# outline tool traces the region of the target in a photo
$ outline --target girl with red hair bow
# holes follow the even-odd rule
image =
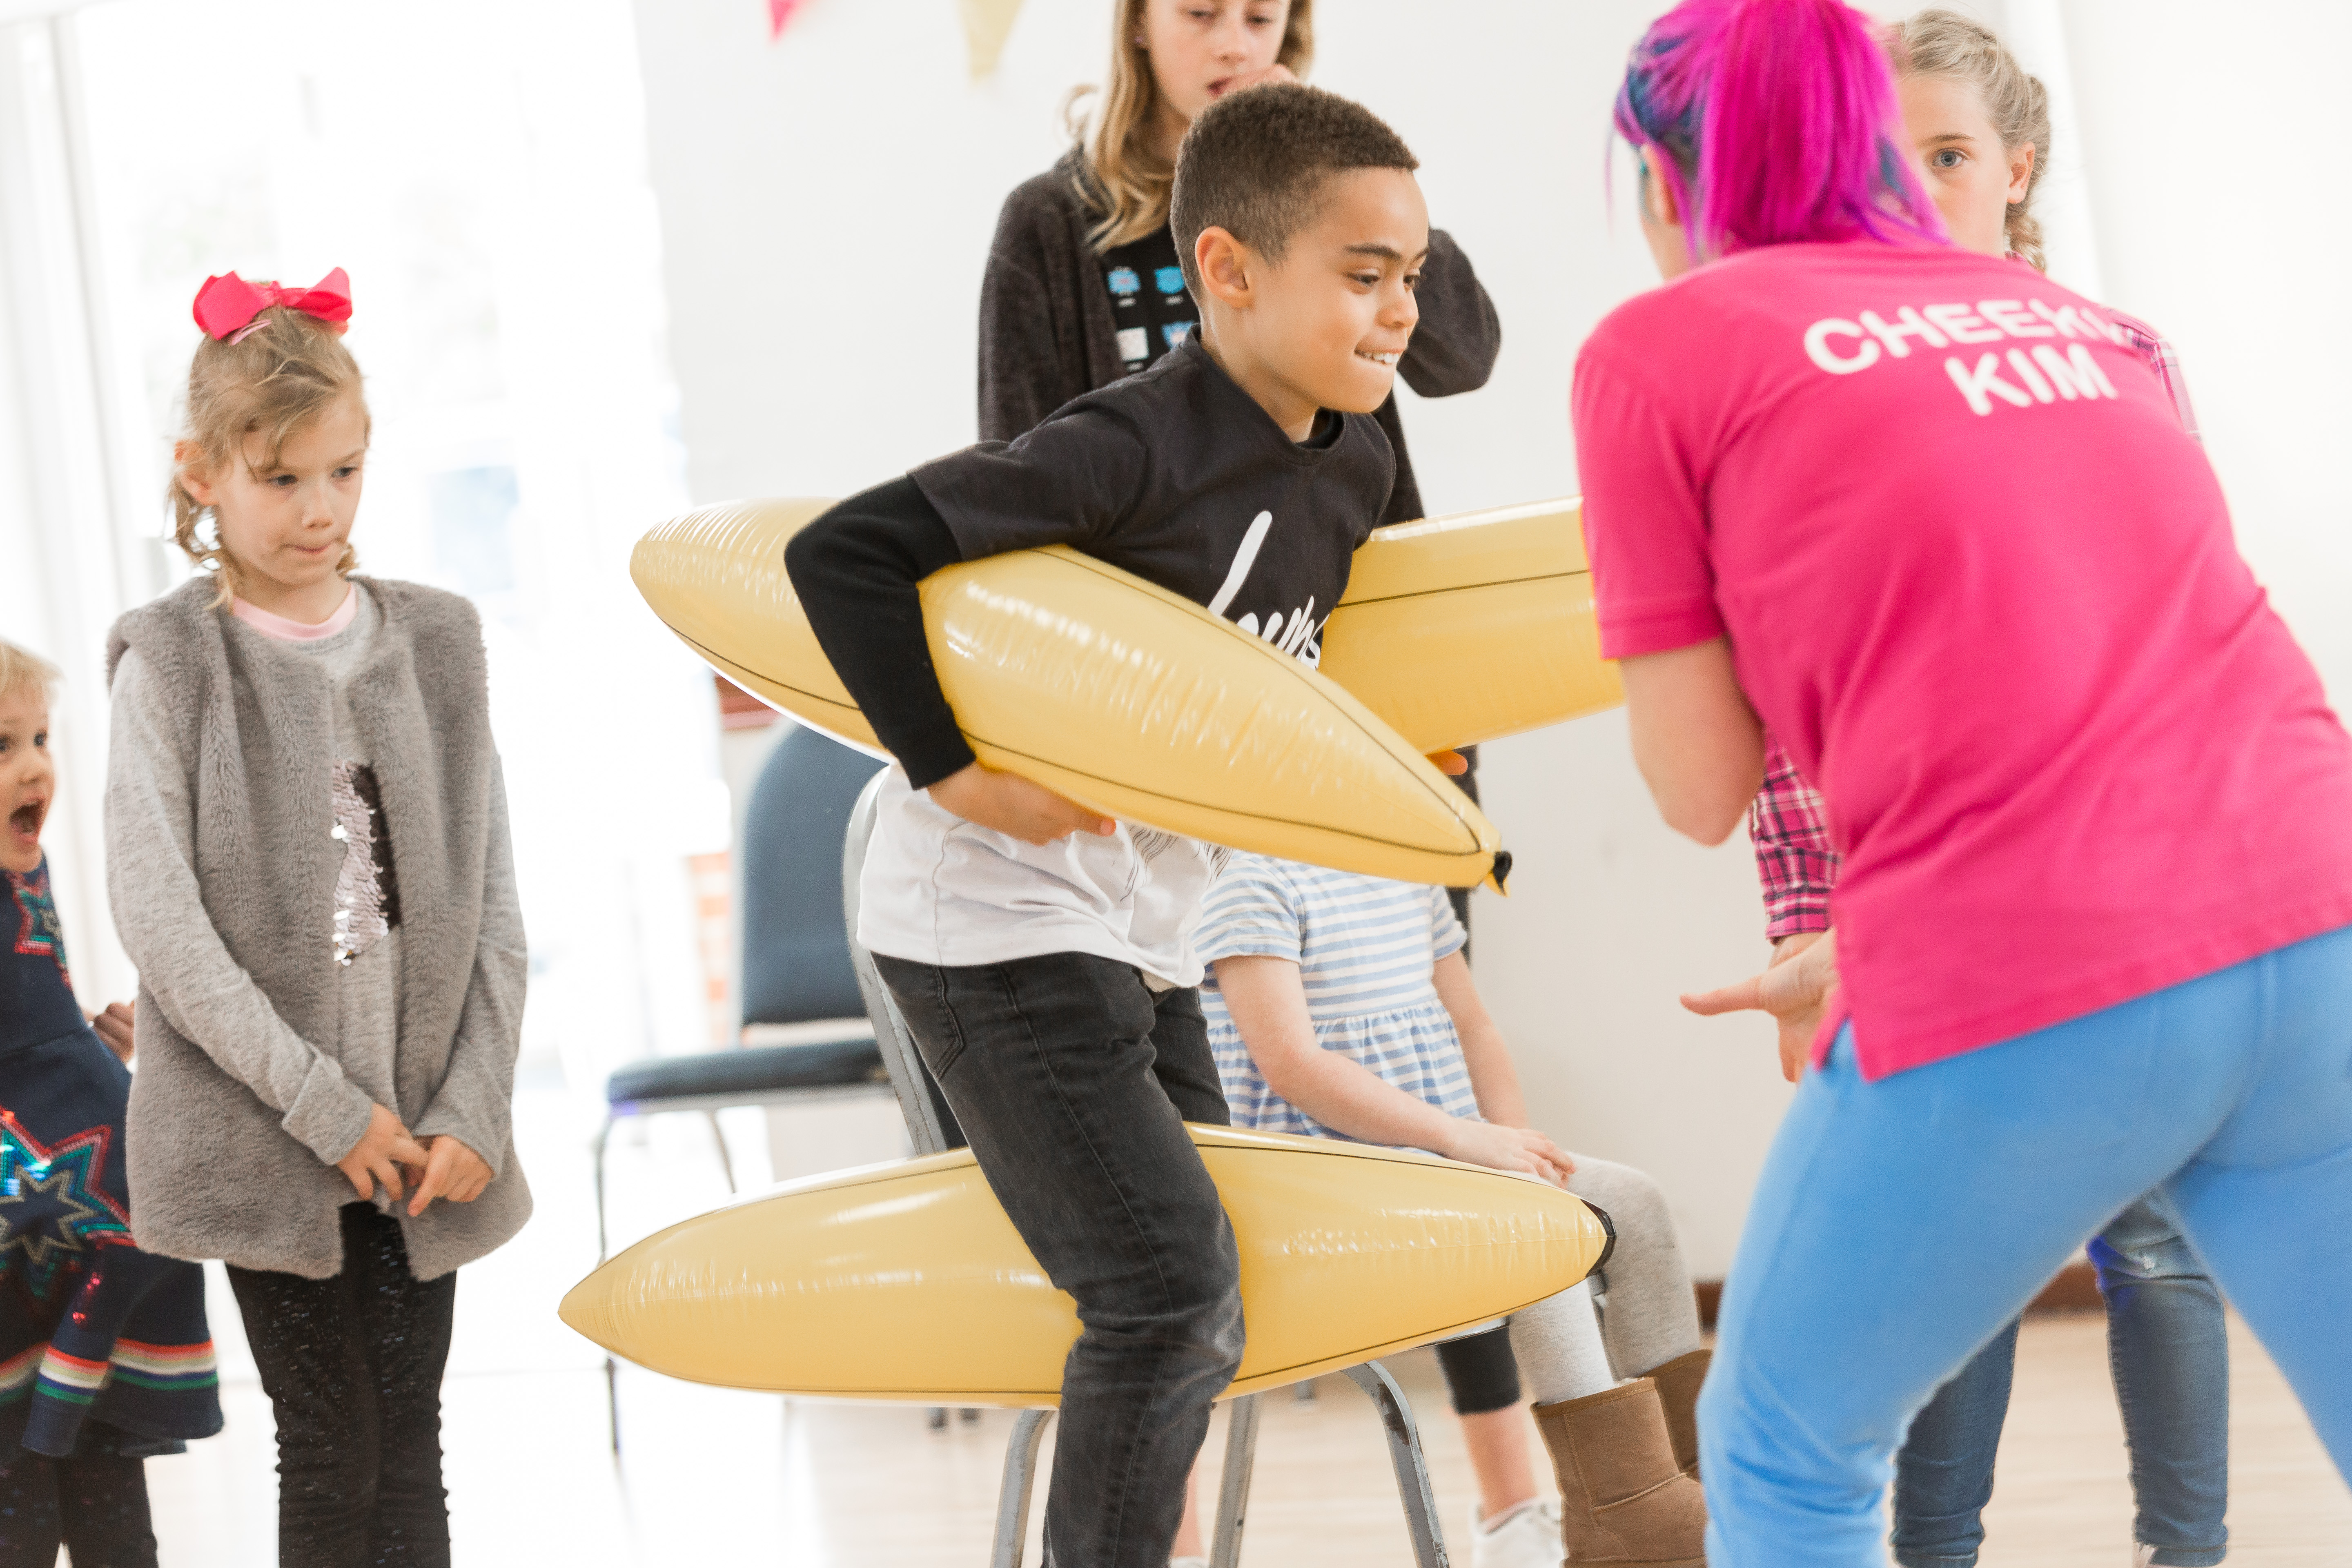
[[[529,1217],[530,1196],[512,1148],[509,1104],[526,967],[499,761],[489,730],[479,618],[457,595],[357,574],[352,542],[371,429],[358,367],[341,338],[352,301],[340,269],[309,290],[214,277],[196,296],[197,346],[171,489],[177,541],[201,569],[189,583],[120,619],[110,640],[113,720],[107,816],[112,901],[121,941],[142,974],[130,1125],[133,1223],[143,1244],[174,1258],[224,1259],[277,1423],[280,1479],[279,1560],[304,1568],[388,1561],[446,1565],[450,1552],[437,1431],[457,1268],[507,1241]]]

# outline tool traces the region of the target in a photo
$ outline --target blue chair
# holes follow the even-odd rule
[[[593,1142],[600,1264],[607,1255],[605,1157],[611,1129],[622,1118],[697,1111],[708,1117],[730,1191],[737,1186],[717,1113],[721,1109],[891,1092],[891,1082],[875,1039],[845,931],[841,847],[854,805],[882,763],[810,730],[796,727],[774,746],[753,787],[741,846],[742,1048],[639,1061],[612,1073],[605,1087],[608,1112]],[[615,1364],[606,1358],[614,1448],[618,1449]]]

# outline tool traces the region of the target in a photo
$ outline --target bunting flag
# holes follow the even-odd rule
[[[1005,41],[1021,8],[1022,0],[959,0],[966,37],[971,79],[977,80],[993,74]]]
[[[779,37],[801,3],[801,0],[767,0],[767,7],[771,29],[772,41]]]

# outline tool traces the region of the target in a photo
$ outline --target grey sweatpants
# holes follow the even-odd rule
[[[1574,1153],[1576,1168],[1568,1189],[1608,1213],[1616,1229],[1617,1243],[1605,1268],[1577,1286],[1514,1314],[1510,1321],[1511,1342],[1528,1399],[1548,1405],[1604,1392],[1624,1378],[1633,1378],[1701,1346],[1701,1330],[1694,1294],[1665,1201],[1655,1183],[1641,1170]],[[1605,1306],[1596,1313],[1595,1295],[1605,1298]]]

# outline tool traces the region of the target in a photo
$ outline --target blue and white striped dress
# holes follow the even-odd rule
[[[1458,1035],[1433,984],[1433,963],[1462,948],[1466,939],[1443,889],[1372,878],[1236,852],[1210,890],[1195,944],[1200,957],[1212,970],[1200,987],[1209,1034],[1235,1128],[1337,1139],[1346,1138],[1275,1094],[1252,1058],[1215,985],[1213,965],[1218,958],[1265,954],[1298,963],[1317,1038],[1323,1048],[1342,1053],[1384,1080],[1454,1117],[1478,1119],[1478,1109]]]

